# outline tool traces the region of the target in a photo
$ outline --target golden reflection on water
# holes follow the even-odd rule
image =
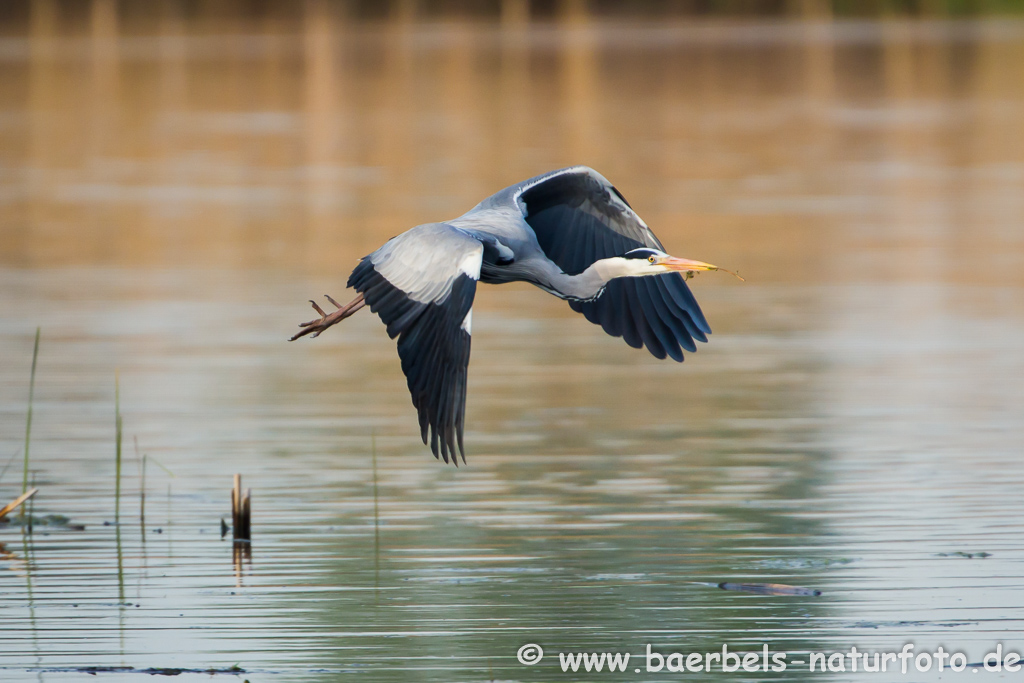
[[[1020,284],[1024,121],[1024,25],[1019,22],[833,22],[812,13],[805,22],[743,23],[674,20],[655,25],[596,19],[572,3],[551,22],[527,24],[512,2],[502,24],[468,20],[359,22],[321,0],[306,2],[299,24],[265,18],[212,23],[186,14],[182,3],[165,2],[155,19],[119,16],[113,0],[96,0],[79,19],[61,17],[53,0],[36,0],[27,36],[5,38],[0,54],[3,166],[0,263],[13,266],[101,265],[284,268],[337,276],[386,238],[419,223],[457,215],[508,183],[557,167],[585,162],[611,178],[675,253],[732,267],[760,282],[803,282],[877,278],[933,281],[952,273],[976,282]]]

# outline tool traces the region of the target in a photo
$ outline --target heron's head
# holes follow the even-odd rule
[[[607,279],[622,277],[639,277],[664,274],[671,272],[691,273],[695,271],[707,271],[724,270],[714,265],[698,261],[674,257],[656,249],[644,247],[632,250],[622,255],[599,261],[596,265],[600,264],[599,272]]]

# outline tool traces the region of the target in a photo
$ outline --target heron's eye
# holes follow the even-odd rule
[[[654,257],[653,255],[648,258],[649,263],[653,264],[652,265],[656,263],[657,260],[655,256]]]

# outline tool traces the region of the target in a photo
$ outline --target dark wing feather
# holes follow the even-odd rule
[[[363,294],[368,306],[385,323],[390,338],[398,337],[397,347],[413,404],[417,408],[422,440],[438,458],[458,464],[456,447],[465,462],[463,440],[467,375],[471,342],[469,326],[464,324],[473,304],[477,279],[459,268],[460,259],[471,249],[482,251],[482,245],[461,234],[446,242],[450,235],[440,234],[426,234],[424,240],[407,239],[407,248],[424,249],[432,241],[440,248],[450,250],[450,257],[442,256],[432,262],[436,269],[439,261],[450,265],[449,272],[432,274],[436,279],[449,278],[451,282],[447,294],[436,300],[416,301],[414,293],[404,291],[387,279],[388,267],[374,264],[372,255],[365,257],[351,274],[347,284]]]
[[[568,275],[578,274],[598,260],[622,255],[636,248],[647,247],[664,251],[662,244],[630,207],[621,194],[596,172],[584,167],[575,167],[527,182],[517,197],[526,221],[533,229],[544,254]],[[659,359],[669,356],[678,361],[683,359],[682,349],[695,351],[694,339],[706,342],[711,330],[700,308],[680,273],[671,273],[654,277],[614,279],[599,297],[590,301],[569,301],[570,306],[613,336],[620,336],[633,348],[644,346]]]

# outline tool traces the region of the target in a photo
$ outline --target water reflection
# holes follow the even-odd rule
[[[513,658],[522,643],[541,642],[546,650],[713,651],[721,648],[825,651],[950,643],[978,660],[996,640],[1018,637],[1020,470],[1022,283],[1024,29],[1016,22],[834,22],[809,2],[807,22],[616,24],[566,2],[550,22],[530,23],[521,3],[504,2],[501,22],[417,21],[415,3],[396,3],[390,20],[365,23],[317,0],[304,3],[301,16],[225,24],[166,1],[150,24],[100,0],[74,21],[62,3],[37,1],[27,36],[0,40],[3,229],[0,239],[0,454],[20,449],[33,333],[44,326],[31,452],[42,514],[61,513],[83,527],[0,528],[4,680],[74,677],[63,669],[93,666],[241,667],[282,680],[336,680],[338,672],[366,673],[376,680],[549,680],[556,664],[526,669]],[[354,260],[410,225],[461,213],[498,187],[546,169],[583,161],[609,175],[673,251],[738,267],[748,283],[702,276],[694,287],[716,334],[680,367],[632,351],[531,287],[482,288],[478,296],[466,437],[469,468],[444,468],[422,449],[392,343],[372,315],[356,316],[312,345],[285,344],[311,296],[338,294]],[[149,470],[145,524],[135,477],[125,477],[121,524],[114,526],[114,369],[120,369],[124,429],[168,469]],[[241,471],[254,491],[254,557],[218,535],[232,475]],[[823,590],[821,597],[743,595],[700,584],[786,583]]]
[[[27,109],[8,123],[9,135],[26,137],[29,146],[12,145],[8,202],[15,215],[3,237],[3,260],[13,265],[97,262],[255,266],[270,262],[326,274],[370,250],[401,227],[461,212],[498,187],[553,166],[584,161],[608,172],[665,238],[716,262],[741,264],[761,281],[832,274],[823,241],[842,239],[847,250],[856,236],[833,228],[837,215],[861,216],[859,235],[878,225],[909,227],[907,211],[937,195],[955,199],[961,215],[989,226],[985,206],[1019,178],[1016,137],[1021,75],[1019,26],[905,23],[745,25],[730,33],[725,27],[679,24],[621,29],[569,11],[555,25],[494,27],[469,23],[363,25],[346,20],[325,3],[307,2],[301,34],[283,32],[271,21],[254,32],[211,37],[185,19],[181,6],[166,2],[155,40],[133,36],[104,2],[93,5],[86,41],[61,29],[46,1],[39,3],[25,54],[13,49],[3,67],[13,83],[26,79]],[[956,264],[947,257],[939,264],[883,263],[883,275],[911,266],[915,277]],[[905,220],[875,221],[903,203]],[[66,237],[85,228],[93,237],[85,245]],[[985,230],[973,238],[991,247],[999,238]],[[1019,215],[1019,206],[995,221],[1006,227]],[[90,102],[86,116],[69,116],[79,102]]]

